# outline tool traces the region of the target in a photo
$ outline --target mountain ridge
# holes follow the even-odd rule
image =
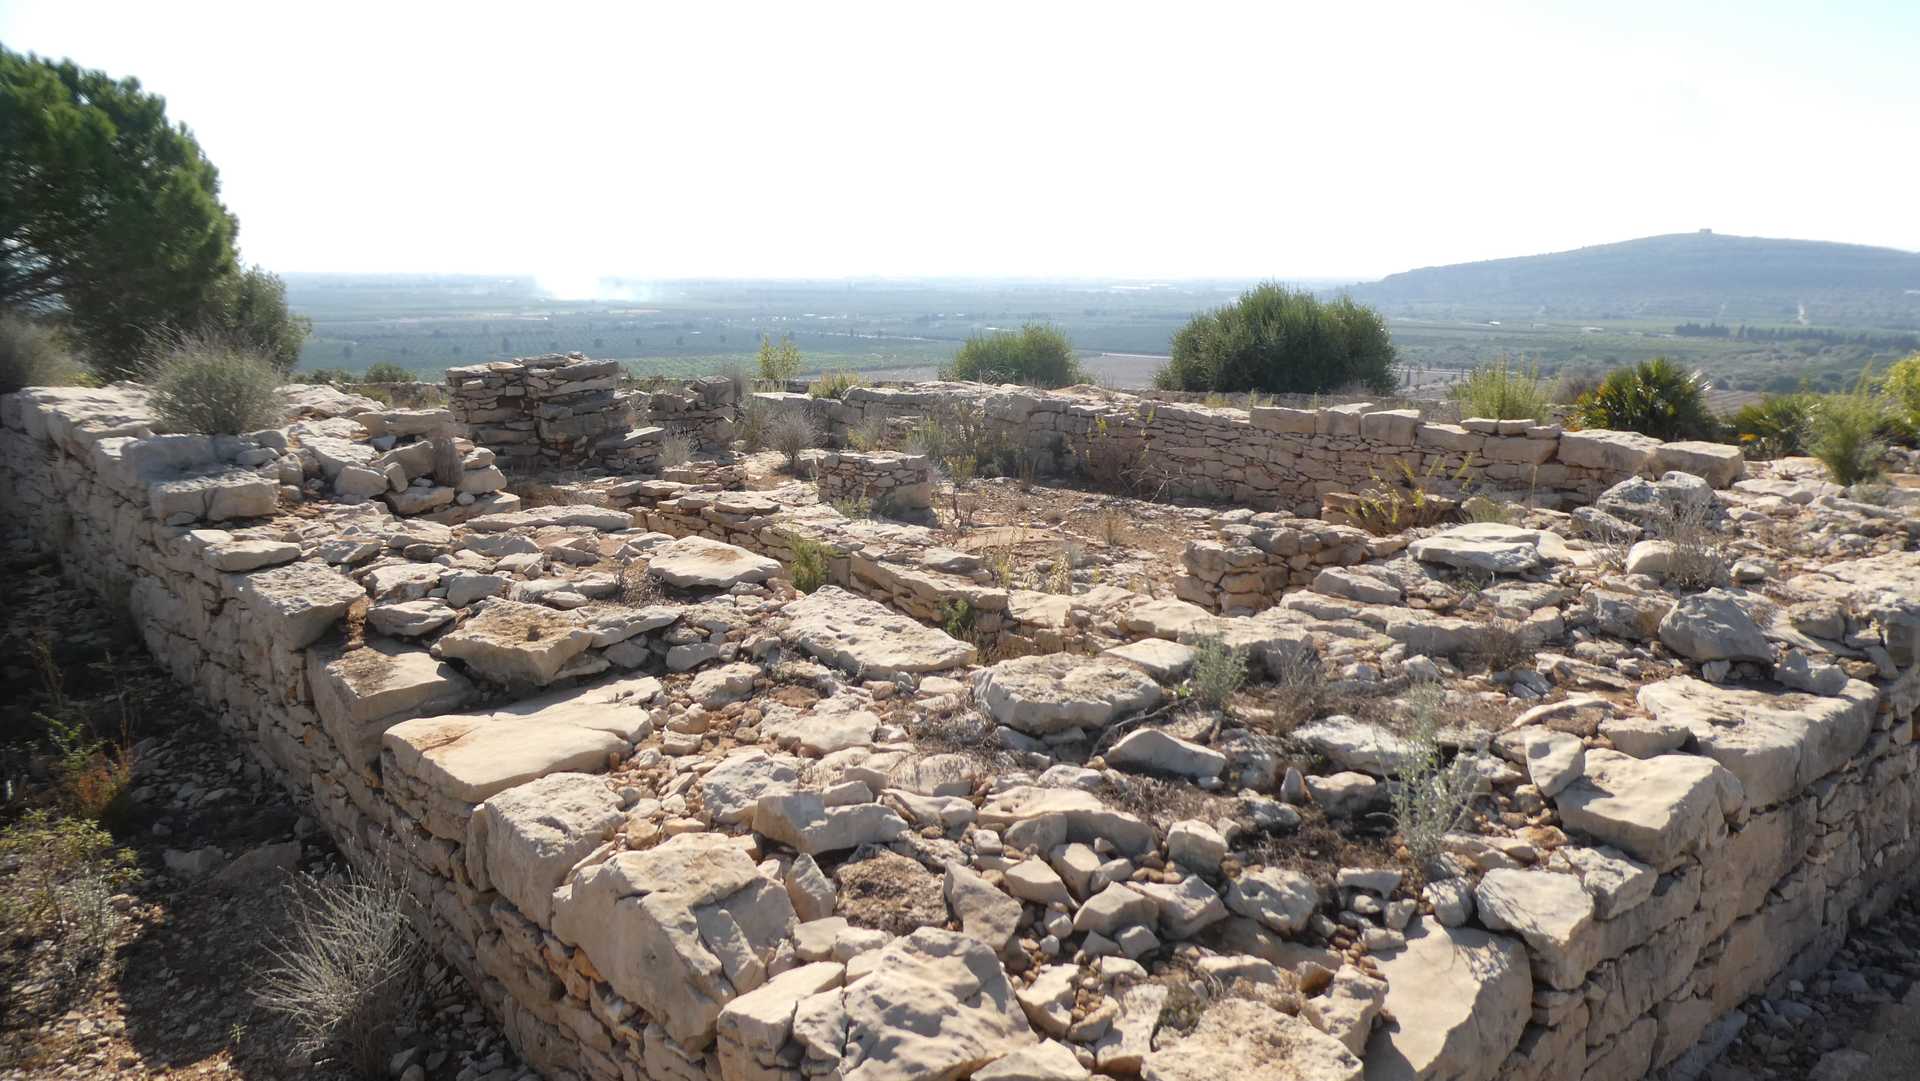
[[[1920,254],[1893,248],[1823,241],[1738,236],[1705,231],[1665,234],[1557,252],[1412,269],[1348,288],[1353,297],[1398,316],[1526,315],[1603,318],[1664,318],[1907,328],[1920,326]]]

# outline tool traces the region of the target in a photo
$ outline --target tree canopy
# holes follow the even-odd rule
[[[1065,334],[1057,328],[1046,324],[1028,323],[1019,331],[1000,331],[970,336],[942,374],[943,378],[991,383],[1014,383],[1051,389],[1070,385],[1085,380],[1074,350]]]
[[[1174,336],[1170,361],[1155,374],[1155,385],[1162,389],[1193,391],[1258,391],[1270,393],[1322,393],[1357,384],[1374,393],[1390,393],[1397,381],[1391,369],[1396,353],[1380,313],[1344,297],[1325,302],[1305,291],[1266,282],[1246,292],[1234,303],[1196,316]]]
[[[235,255],[236,220],[219,200],[218,173],[185,126],[168,122],[163,98],[143,91],[137,81],[0,49],[0,306],[58,315],[96,368],[108,375],[136,374],[148,367],[167,335],[221,333],[235,336],[287,368],[306,333],[304,322],[287,315],[279,280],[261,270],[240,270]]]

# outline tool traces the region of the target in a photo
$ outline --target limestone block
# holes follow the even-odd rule
[[[496,889],[537,926],[550,926],[552,895],[576,864],[606,842],[625,821],[619,798],[603,778],[579,773],[556,773],[495,793],[478,806],[469,820],[464,855],[468,874],[477,889]]]
[[[611,732],[542,717],[537,713],[523,717],[504,714],[456,714],[410,719],[387,729],[382,737],[383,754],[391,757],[395,768],[420,781],[428,789],[455,801],[477,803],[500,791],[550,773],[605,770],[608,756],[627,751],[628,741]]]
[[[991,949],[971,937],[937,928],[922,928],[880,950],[865,978],[799,1001],[794,1017],[793,1036],[804,1046],[809,1067],[854,1081],[879,1081],[884,1078],[970,1077],[979,1068],[1037,1041],[1001,964]]]
[[[368,766],[379,758],[382,732],[399,720],[424,713],[441,713],[457,709],[472,698],[473,685],[448,665],[433,658],[427,651],[376,637],[359,649],[324,654],[311,666],[314,706],[326,731],[340,751],[351,762]]]
[[[1411,447],[1415,441],[1415,433],[1421,422],[1419,411],[1411,409],[1372,411],[1361,416],[1360,433],[1363,439],[1392,446]]]
[[[1259,430],[1283,433],[1311,435],[1316,431],[1317,411],[1273,406],[1256,406],[1250,410],[1250,422],[1252,427]]]
[[[715,833],[680,834],[649,850],[622,852],[583,871],[555,894],[552,932],[563,941],[582,948],[612,988],[662,1025],[682,1046],[699,1047],[712,1039],[720,1012],[733,1000],[764,985],[774,950],[790,936],[796,919],[784,886],[762,874],[734,840]]]
[[[1013,658],[982,670],[975,679],[975,696],[996,722],[1038,736],[1077,727],[1101,729],[1119,719],[1151,708],[1163,701],[1164,693],[1154,680],[1132,666],[1115,661],[1091,660],[1066,653]]]
[[[1654,467],[1654,455],[1661,441],[1637,433],[1595,429],[1562,433],[1558,446],[1558,460],[1566,465],[1594,469],[1616,475],[1636,475],[1646,473]]]
[[[1738,815],[1744,804],[1740,780],[1712,759],[1688,755],[1668,754],[1642,759],[1603,749],[1588,750],[1583,775],[1558,795],[1555,803],[1568,830],[1609,844],[1658,869],[1666,869],[1688,856],[1703,853],[1724,837],[1728,821]]]
[[[544,685],[552,681],[566,664],[588,648],[594,637],[577,615],[534,604],[494,598],[480,602],[474,615],[433,644],[436,656],[464,661],[474,673],[498,683]]]
[[[1724,766],[1740,782],[1747,804],[1757,810],[1783,801],[1841,767],[1868,742],[1877,693],[1864,681],[1849,681],[1838,696],[1830,697],[1797,692],[1725,687],[1682,676],[1641,687],[1638,701],[1660,722],[1681,725],[1691,732],[1702,754]]]
[[[1696,441],[1663,442],[1653,451],[1654,468],[1661,472],[1678,471],[1696,475],[1706,480],[1713,488],[1722,489],[1730,487],[1744,476],[1744,457],[1738,447],[1726,444]]]
[[[264,623],[271,644],[288,650],[304,648],[328,632],[353,605],[367,600],[364,588],[320,563],[298,562],[234,577],[230,581],[251,612]]]
[[[739,547],[699,536],[686,536],[653,552],[647,568],[649,574],[677,588],[697,588],[709,590],[724,590],[742,582],[761,582],[779,573],[781,568],[778,562]]]
[[[1476,908],[1482,922],[1493,930],[1514,932],[1527,941],[1535,975],[1554,988],[1567,991],[1581,987],[1596,961],[1603,939],[1595,927],[1593,899],[1575,876],[1548,872],[1499,868],[1487,872],[1475,889]]]
[[[943,671],[973,662],[976,648],[899,614],[887,606],[831,585],[823,586],[782,609],[789,621],[782,638],[805,652],[858,678],[879,679],[902,673],[916,674]]]

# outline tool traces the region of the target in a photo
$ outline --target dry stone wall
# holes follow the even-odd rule
[[[734,438],[734,420],[739,404],[739,383],[728,376],[697,377],[681,389],[648,389],[635,396],[638,403],[644,406],[647,424],[661,427],[669,435],[687,438],[694,449],[728,449]]]
[[[1404,547],[1404,539],[1372,536],[1358,528],[1315,520],[1241,510],[1219,514],[1214,523],[1220,539],[1189,542],[1181,557],[1187,572],[1172,581],[1176,597],[1227,615],[1251,614],[1274,607],[1284,594],[1310,585],[1325,568],[1349,566],[1388,556]]]
[[[510,467],[522,471],[550,471],[595,466],[617,472],[650,471],[657,459],[663,429],[651,426],[636,428],[631,396],[619,389],[622,372],[616,361],[592,361],[580,354],[551,354],[546,356],[449,368],[446,373],[452,415],[470,431],[475,441],[493,448]]]
[[[927,516],[932,504],[932,485],[930,461],[927,455],[890,452],[861,453],[850,451],[829,451],[813,460],[812,467],[820,498],[829,503],[849,501],[884,509],[886,516],[912,520]]]
[[[1028,456],[1041,472],[1076,474],[1110,486],[1224,502],[1255,509],[1317,515],[1322,496],[1383,483],[1400,483],[1408,470],[1438,492],[1458,491],[1463,480],[1491,492],[1530,496],[1541,503],[1590,499],[1622,479],[1686,469],[1724,488],[1743,473],[1738,449],[1711,443],[1663,443],[1637,434],[1605,431],[1566,432],[1559,426],[1472,418],[1459,424],[1429,423],[1414,409],[1376,410],[1363,403],[1314,410],[1269,406],[1249,410],[1155,401],[1110,391],[1047,391],[957,383],[926,383],[895,387],[854,387],[839,401],[788,393],[758,395],[773,410],[808,410],[836,437],[862,425],[935,415],[951,429],[974,425],[988,431],[999,445]]]
[[[314,481],[300,447],[349,435],[316,404],[305,429],[223,440],[153,435],[134,398],[113,390],[34,391],[0,399],[0,500],[82,579],[116,588],[153,653],[362,860],[382,852],[406,869],[435,946],[471,980],[521,1052],[552,1079],[734,1081],[821,1076],[965,1077],[992,1060],[1003,1076],[1084,1076],[1078,1060],[1008,1064],[1065,1021],[1075,985],[1014,986],[989,940],[1021,906],[960,862],[943,883],[967,933],[929,925],[862,953],[859,928],[823,928],[815,851],[896,840],[960,807],[938,789],[841,804],[793,787],[806,761],[746,750],[654,798],[618,791],[599,775],[619,763],[699,747],[698,731],[655,732],[659,680],[634,674],[582,689],[541,692],[554,681],[643,666],[678,671],[752,654],[746,630],[771,602],[755,582],[793,559],[796,530],[832,548],[831,587],[798,603],[819,618],[807,651],[846,664],[832,627],[885,618],[858,593],[931,623],[958,597],[999,632],[1160,639],[1238,634],[1272,652],[1303,649],[1319,631],[1291,605],[1230,621],[1182,604],[1122,595],[1024,596],[979,582],[981,568],[910,526],[843,520],[778,493],[714,492],[665,481],[620,481],[622,508],[558,507],[483,515],[460,527],[389,513],[372,498],[271,518],[283,483]],[[1237,1011],[1337,1078],[1385,1077],[1626,1081],[1703,1056],[1747,996],[1811,972],[1917,877],[1920,651],[1896,561],[1833,570],[1831,606],[1809,625],[1875,659],[1877,682],[1840,673],[1819,691],[1671,676],[1638,689],[1639,717],[1615,718],[1615,708],[1559,701],[1493,740],[1489,780],[1535,801],[1503,836],[1452,839],[1458,878],[1435,879],[1426,916],[1400,909],[1403,942],[1380,935],[1383,989],[1341,967],[1339,993],[1305,999],[1300,1022],[1236,1001],[1187,1036],[1153,1035],[1165,988],[1137,984],[1087,1053],[1115,1076],[1169,1069],[1191,1041],[1227,1065]],[[1158,931],[1181,942],[1216,924],[1236,944],[1208,972],[1290,968],[1309,948],[1288,939],[1316,909],[1283,919],[1278,871],[1217,890],[1199,875],[1119,880],[1076,902],[1072,933]],[[1103,857],[1160,857],[1152,825],[1071,785],[1010,787],[963,809],[1009,848],[1056,834],[1062,869],[1090,877]],[[590,568],[627,545],[645,547],[658,577],[724,589],[671,615],[638,608],[612,622],[576,615],[557,597],[619,588],[611,576],[526,577],[550,560]],[[1046,731],[1035,689],[1097,676],[1102,693],[1152,702],[1161,693],[1135,669],[1068,656],[1005,661],[977,679],[983,700],[1011,723]],[[1474,625],[1348,595],[1312,594],[1347,641],[1376,632],[1422,657]],[[782,738],[835,758],[837,800],[886,788],[890,750],[829,751],[849,716],[824,712]],[[901,619],[901,648],[856,659],[881,677],[966,669],[970,649]],[[1359,539],[1252,516],[1220,525],[1236,541],[1293,529],[1317,557]],[[412,624],[458,602],[472,611],[432,652],[418,646]],[[749,692],[753,680],[730,662],[703,671],[699,692],[714,703]],[[1166,842],[1173,861],[1203,859],[1211,830],[1198,822]],[[1328,756],[1379,765],[1383,751],[1321,733]],[[1006,881],[1066,891],[1060,879],[1005,859]],[[516,685],[519,701],[480,700],[482,671]],[[1467,541],[1551,548],[1545,538],[1481,532]],[[1381,890],[1378,872],[1339,878],[1342,896]],[[649,848],[609,849],[639,829],[659,831]],[[1530,827],[1527,816],[1551,807],[1561,826]],[[760,567],[717,540],[770,556]],[[760,836],[799,855],[767,857]]]

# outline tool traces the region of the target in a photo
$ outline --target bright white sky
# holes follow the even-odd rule
[[[1920,248],[1920,4],[1912,0],[1455,3],[931,3],[618,3],[181,3],[0,0],[0,43],[139,78],[194,130],[220,172],[246,258],[279,271],[535,272],[554,280],[587,277],[966,275],[1371,277],[1416,266],[1547,251],[1693,228]]]

